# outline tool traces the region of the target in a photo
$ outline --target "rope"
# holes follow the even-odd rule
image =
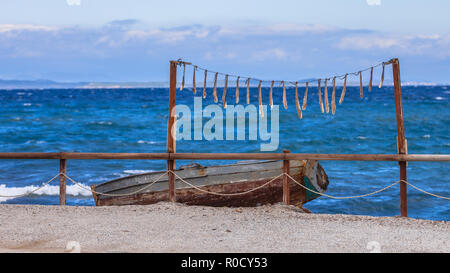
[[[211,194],[221,196],[232,196],[243,195],[257,190],[264,187],[269,184],[271,183],[280,177],[283,176],[283,173],[273,178],[267,182],[262,185],[259,186],[247,191],[236,193],[221,193],[208,191],[194,185],[186,181],[175,173],[175,172],[172,171],[168,171],[174,174],[175,176],[176,177],[184,183],[200,191]]]
[[[43,184],[38,188],[26,193],[18,195],[4,196],[6,195],[0,195],[0,198],[15,198],[27,196],[32,194],[36,192],[46,186],[54,180],[61,175],[79,187],[83,189],[91,192],[98,195],[111,196],[116,197],[132,195],[136,194],[149,188],[161,179],[165,174],[171,173],[178,179],[184,183],[199,191],[204,192],[210,194],[221,196],[231,196],[244,195],[262,188],[266,186],[284,175],[297,184],[306,190],[319,195],[334,199],[349,199],[360,198],[370,196],[379,193],[388,189],[399,183],[403,182],[410,186],[416,190],[428,195],[441,199],[450,200],[450,198],[443,196],[431,193],[420,188],[416,186],[405,180],[399,180],[385,187],[370,193],[360,195],[352,196],[335,196],[323,193],[310,189],[299,182],[287,173],[283,173],[273,178],[264,184],[254,188],[247,191],[235,193],[221,193],[205,190],[186,181],[173,171],[169,170],[161,174],[158,178],[148,185],[142,188],[130,193],[123,194],[119,194],[101,193],[86,187],[65,174],[66,173],[59,173],[49,180]]]
[[[316,194],[328,197],[334,199],[346,199],[357,198],[366,197],[383,191],[395,185],[402,181],[397,181],[386,187],[371,193],[360,195],[354,196],[350,196],[342,197],[334,196],[323,193],[318,192],[310,189],[305,186],[297,181],[291,176],[289,174],[285,173],[286,176],[292,180],[297,184],[303,188],[307,190]]]
[[[156,179],[156,180],[142,188],[130,193],[124,194],[116,194],[104,193],[98,192],[89,188],[87,188],[83,185],[74,180],[65,174],[63,173],[60,174],[64,176],[67,178],[67,179],[79,187],[86,190],[98,195],[110,196],[114,196],[116,197],[132,195],[136,194],[150,187],[158,181],[166,174],[168,173],[167,171],[163,173]]]
[[[365,197],[376,194],[385,190],[401,182],[403,182],[409,185],[415,189],[419,191],[428,195],[447,200],[450,200],[450,198],[434,194],[426,191],[415,186],[409,182],[405,180],[399,180],[383,188],[373,192],[361,195],[344,197],[339,197],[330,195],[312,190],[306,187],[302,184],[297,181],[291,176],[289,174],[285,173],[286,176],[292,180],[297,184],[303,188],[309,191],[319,195],[328,197],[334,199],[348,199]]]
[[[29,192],[23,194],[7,196],[3,195],[0,195],[0,198],[15,198],[27,196],[32,194],[45,187],[46,186],[58,177],[62,173],[59,173],[48,181],[46,182],[36,189]]]
[[[407,184],[412,187],[418,191],[419,191],[428,195],[439,198],[447,200],[450,200],[450,198],[448,197],[446,197],[434,194],[426,191],[415,186],[407,181],[403,180],[400,180],[403,182]]]
[[[334,199],[345,199],[360,198],[365,197],[376,194],[385,190],[401,182],[401,180],[395,182],[388,186],[373,192],[361,195],[354,196],[350,196],[342,197],[334,196],[323,193],[318,192],[310,189],[300,183],[293,178],[293,177],[286,173],[284,173],[286,176],[292,180],[297,184],[303,188],[309,191],[319,195],[328,197]]]
[[[209,70],[194,64],[188,62],[184,62],[181,59],[177,61],[178,65],[184,65],[182,66],[189,65],[195,67],[196,70],[201,70],[206,72],[206,73],[210,72],[211,73],[216,73],[219,75],[228,76],[233,77],[237,79],[240,78],[244,79],[245,78],[250,80],[259,81],[263,83],[269,83],[276,82],[281,84],[283,82],[287,83],[293,86],[298,83],[310,83],[317,82],[318,78],[311,79],[307,80],[292,81],[278,80],[264,80],[251,77],[236,75]],[[324,80],[326,79],[330,80],[335,77],[335,78],[343,80],[346,75],[351,75],[358,76],[360,72],[364,72],[383,65],[387,65],[392,63],[392,60],[391,60],[384,62],[384,61],[373,66],[360,70],[356,72],[351,72],[340,75],[337,75],[325,78],[320,78]]]

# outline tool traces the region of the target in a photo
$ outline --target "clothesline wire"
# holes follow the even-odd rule
[[[216,74],[224,76],[233,77],[237,79],[247,79],[244,81],[251,80],[257,81],[263,83],[271,83],[273,82],[281,84],[283,83],[288,84],[295,86],[296,83],[312,83],[316,82],[320,79],[321,80],[331,80],[334,78],[342,80],[345,79],[346,76],[351,75],[357,76],[360,73],[367,71],[380,66],[384,66],[392,63],[392,59],[388,61],[379,63],[370,67],[360,70],[356,72],[351,72],[340,75],[337,75],[325,78],[318,78],[307,80],[292,81],[280,80],[264,80],[252,77],[243,76],[214,71],[193,64],[188,62],[185,62],[180,59],[176,63],[181,66],[181,65],[185,66],[187,65],[191,66],[197,70],[204,71],[208,73]]]

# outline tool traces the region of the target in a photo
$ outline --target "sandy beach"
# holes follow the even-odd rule
[[[343,215],[325,215],[304,213],[301,209],[280,204],[250,208],[217,208],[185,205],[162,202],[154,205],[140,206],[106,207],[45,206],[37,205],[0,205],[0,252],[64,252],[69,241],[79,242],[81,252],[369,252],[373,251],[390,252],[450,252],[450,223],[443,221],[433,221],[394,217],[378,217]]]

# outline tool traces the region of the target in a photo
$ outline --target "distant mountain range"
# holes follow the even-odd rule
[[[169,82],[58,82],[50,80],[0,80],[0,89],[6,90],[17,89],[72,89],[76,88],[83,89],[110,88],[165,88],[169,87]],[[438,84],[427,82],[403,82],[402,85],[416,86],[418,85],[433,86]],[[359,82],[348,82],[348,86],[359,86]],[[223,86],[223,81],[218,81],[218,86]],[[392,85],[392,82],[385,82],[384,85]],[[185,87],[191,87],[191,83],[187,83]],[[198,88],[203,83],[198,83]],[[207,85],[212,86],[212,82]],[[378,84],[375,82],[374,86]]]
[[[126,82],[122,83],[104,82],[58,82],[50,80],[0,80],[0,89],[57,89],[80,88],[86,89],[95,88],[144,88],[167,87],[169,86],[168,82]]]

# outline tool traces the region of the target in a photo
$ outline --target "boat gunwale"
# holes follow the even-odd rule
[[[156,172],[151,172],[139,174],[132,175],[123,177],[96,185],[94,185],[95,188],[111,184],[111,183],[119,181],[146,175],[151,174],[161,174],[167,171],[158,171]],[[129,185],[114,189],[103,192],[104,193],[112,193],[126,189],[142,186],[144,187],[154,182],[155,181],[150,181],[144,183]],[[262,170],[254,170],[252,171],[244,170],[242,171],[237,171],[224,174],[208,175],[199,176],[191,177],[182,177],[183,179],[188,178],[199,178],[211,176],[228,175],[242,174],[243,173],[258,172]],[[246,165],[262,163],[267,163],[280,162],[280,160],[271,160],[267,161],[263,161],[248,163],[239,163],[239,165]],[[229,164],[227,165],[203,166],[202,169],[216,167],[226,167],[235,166],[238,164]],[[167,183],[169,180],[161,180],[154,183]],[[291,166],[290,169],[301,168],[301,166]],[[175,176],[175,181],[180,181],[180,179]],[[278,168],[274,168],[266,171],[274,170],[278,170]],[[228,183],[240,182],[244,182],[242,181],[234,181]],[[175,170],[178,171],[184,171],[183,170]],[[143,192],[149,192],[148,190]],[[204,186],[203,184],[199,186]],[[164,191],[163,189],[159,191]],[[157,190],[153,192],[158,192]],[[282,171],[282,168],[279,169]],[[297,160],[300,162],[301,160]],[[219,183],[218,185],[223,183]],[[101,194],[98,195],[101,196]]]
[[[137,174],[135,174],[118,178],[105,182],[95,185],[93,186],[97,187],[109,184],[110,183],[115,182],[126,179],[151,174],[156,174],[154,175],[165,173],[168,171],[166,170],[164,171],[153,171]],[[246,165],[263,163],[267,163],[281,161],[279,160],[260,160],[262,161],[253,162],[249,162],[237,163],[233,164],[221,165],[205,166],[201,165],[201,167],[197,167],[196,169],[200,169],[218,167],[225,167],[234,166],[238,164],[241,165]],[[186,169],[177,169],[179,170],[174,170],[177,171],[181,171]]]
[[[102,193],[112,194],[125,189],[129,189],[135,187],[141,186],[145,187],[145,186],[150,184],[154,182],[147,182],[145,183],[137,184],[126,186],[116,189],[110,190]],[[244,182],[249,182],[247,181],[233,181],[229,182],[213,184],[209,184],[209,185],[213,185],[230,184]],[[165,191],[168,189],[161,189],[163,190],[143,191],[142,192],[142,193],[149,192],[156,192]],[[225,175],[232,175],[246,173],[244,172],[237,172],[233,173],[228,173]],[[205,176],[190,177],[188,178],[198,178],[207,177],[210,175],[203,175]],[[167,181],[158,181],[154,183],[166,183],[169,181],[165,180]],[[290,168],[293,169],[301,168],[300,166],[294,166]],[[175,178],[175,182],[180,182],[180,178]],[[204,185],[195,185],[199,187],[207,186],[206,184]],[[264,179],[270,179],[274,177],[269,177],[267,178],[261,178]],[[181,189],[188,188],[192,188],[190,187],[183,187],[179,189]],[[270,170],[266,170],[269,171],[278,170],[276,169],[272,169]],[[259,172],[260,170],[256,171],[253,172]],[[100,197],[103,194],[99,194]],[[213,175],[216,176],[220,176],[218,175]],[[245,171],[248,172],[250,171]],[[255,180],[258,181],[260,180]]]

